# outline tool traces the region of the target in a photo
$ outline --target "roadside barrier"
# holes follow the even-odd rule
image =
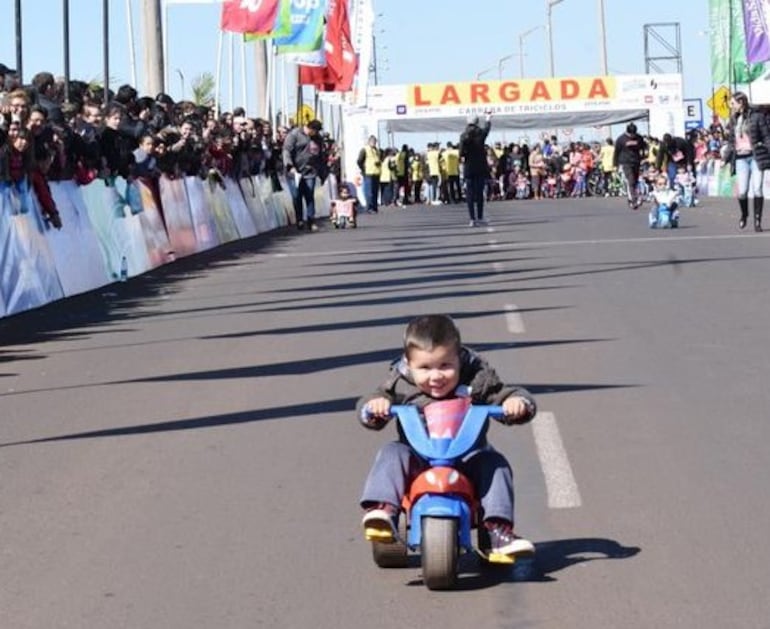
[[[99,179],[83,187],[71,182],[50,182],[51,192],[59,210],[63,225],[61,230],[50,228],[45,222],[36,196],[27,185],[0,185],[0,318],[11,315],[134,277],[180,258],[214,248],[225,243],[250,237],[289,225],[295,222],[292,202],[285,181],[279,177],[282,190],[275,192],[269,178],[258,176],[238,180],[226,179],[224,185],[195,178],[171,179],[161,176],[157,200],[150,187],[140,181],[127,182],[118,178],[112,186]],[[329,216],[331,193],[337,187],[331,176],[323,186],[316,186],[316,212],[319,217]]]

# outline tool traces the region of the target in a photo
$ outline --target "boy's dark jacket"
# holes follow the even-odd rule
[[[525,399],[530,403],[531,412],[528,418],[517,423],[526,423],[536,415],[536,403],[531,394],[524,388],[506,385],[502,382],[494,369],[480,356],[467,347],[462,347],[460,353],[460,369],[459,388],[468,388],[473,403],[487,405],[501,405],[504,400],[514,395]],[[386,381],[374,392],[361,398],[357,405],[357,416],[361,418],[365,406],[372,399],[382,397],[389,399],[394,405],[410,404],[422,407],[436,400],[421,392],[415,385],[407,366],[405,356],[392,364]],[[478,448],[486,444],[487,423],[477,443]],[[374,425],[363,424],[377,430],[384,428],[385,422]],[[405,440],[399,426],[399,437],[401,441]]]

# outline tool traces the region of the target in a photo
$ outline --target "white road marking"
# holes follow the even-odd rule
[[[497,240],[489,240],[487,244],[488,244],[490,248],[495,249],[499,247],[499,244]]]
[[[499,262],[496,262],[492,263],[492,268],[495,273],[499,273],[503,272],[504,268],[504,267],[503,263]]]
[[[704,236],[673,236],[667,235],[659,237],[650,236],[633,238],[577,240],[567,241],[526,241],[506,243],[502,245],[496,244],[497,249],[503,247],[509,249],[588,245],[592,246],[601,245],[630,244],[666,245],[671,242],[720,240],[731,239],[761,238],[770,235],[770,230],[762,234],[731,234]],[[398,251],[395,247],[389,247],[372,249],[372,248],[303,252],[256,254],[256,258],[265,255],[272,257],[287,257],[291,258],[341,256],[353,256],[379,254],[391,254]]]
[[[492,233],[495,232],[495,228],[494,227],[488,226],[486,229],[486,230],[488,233]]]
[[[506,311],[505,315],[508,331],[513,334],[525,334],[525,328],[523,318],[515,304],[508,304],[504,307]]]
[[[563,444],[554,414],[549,412],[539,412],[532,423],[535,442],[545,479],[548,499],[548,506],[553,509],[577,508],[582,504],[579,490]]]

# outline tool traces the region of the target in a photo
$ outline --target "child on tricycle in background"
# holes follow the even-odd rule
[[[536,415],[536,404],[529,392],[522,388],[504,385],[493,368],[477,354],[462,345],[459,331],[450,317],[443,315],[427,315],[418,317],[410,322],[405,332],[403,357],[392,365],[387,379],[374,393],[361,399],[358,405],[359,420],[368,428],[379,430],[387,423],[392,405],[412,404],[421,408],[433,401],[469,396],[475,404],[501,405],[505,413],[504,424],[525,424]],[[475,447],[464,459],[460,469],[473,483],[479,495],[484,527],[488,530],[493,553],[504,555],[530,554],[534,552],[533,543],[514,534],[514,497],[512,471],[506,459],[486,441],[486,427]],[[407,444],[403,435],[399,433],[399,440],[388,443],[379,451],[366,481],[360,505],[366,510],[362,523],[365,529],[377,529],[395,541],[402,500],[412,480],[428,466]]]
[[[667,228],[665,227],[677,228],[679,221],[679,214],[678,210],[679,194],[678,190],[672,189],[669,185],[668,179],[665,174],[661,174],[656,178],[651,195],[653,202],[653,206],[648,215],[649,228]]]
[[[336,228],[347,226],[356,227],[356,220],[358,205],[358,201],[352,193],[348,184],[342,183],[339,189],[339,198],[331,202],[331,206],[330,219]]]

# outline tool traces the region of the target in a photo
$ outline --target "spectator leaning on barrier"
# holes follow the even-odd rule
[[[663,136],[656,162],[656,169],[660,171],[666,159],[666,173],[668,177],[669,184],[673,185],[677,172],[678,168],[683,167],[690,170],[694,169],[694,146],[684,138],[672,135],[667,133]]]
[[[327,160],[323,143],[320,133],[322,129],[322,123],[318,120],[311,120],[302,127],[295,128],[288,133],[283,144],[283,160],[287,183],[293,202],[297,225],[300,230],[306,224],[308,231],[316,231],[315,216],[315,186],[316,178],[320,178],[323,183],[328,173]],[[303,217],[303,199],[305,204],[306,222]]]

